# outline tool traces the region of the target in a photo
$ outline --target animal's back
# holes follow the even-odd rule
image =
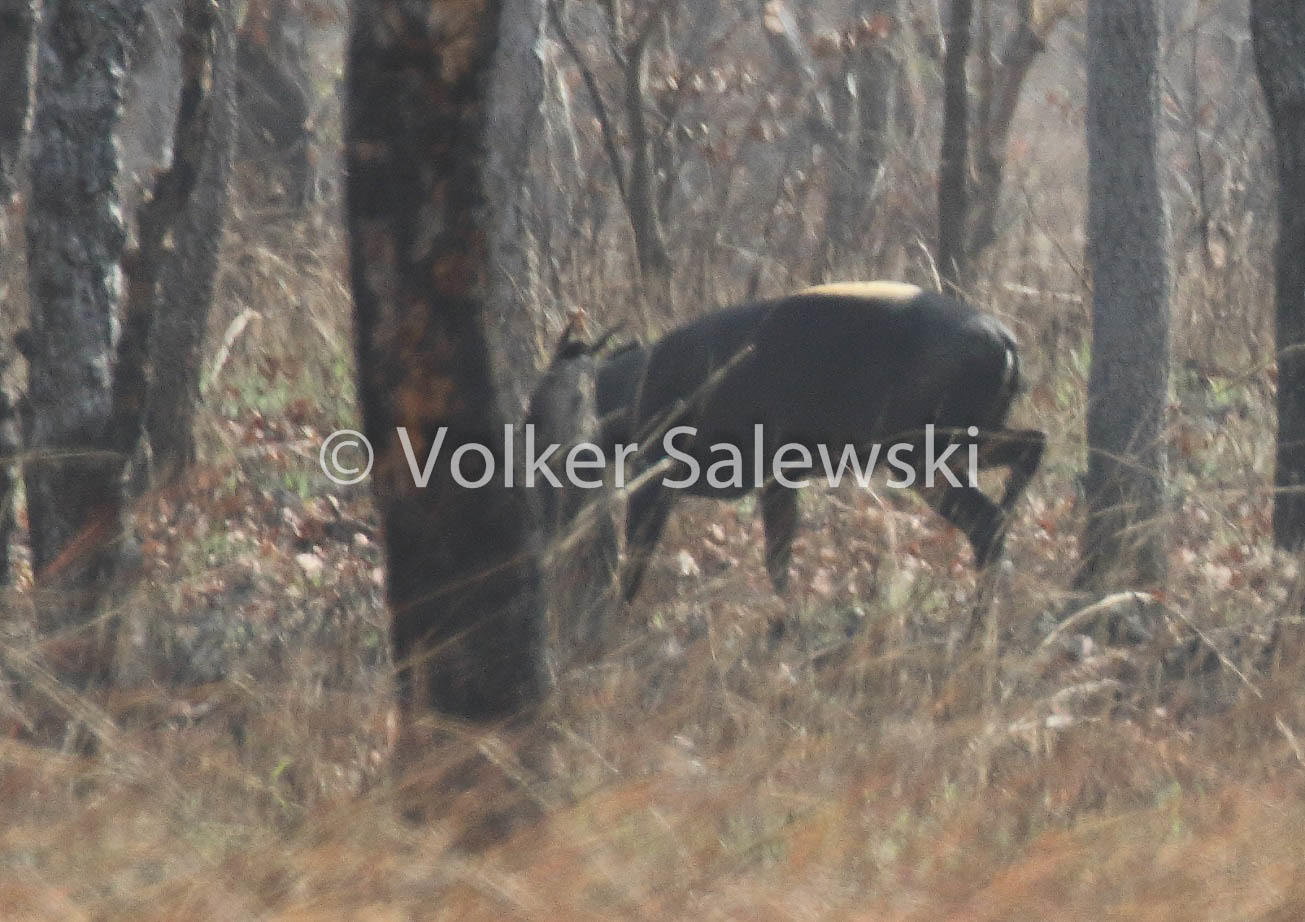
[[[791,411],[786,419],[772,419],[800,441],[809,432],[831,436],[844,429],[848,441],[872,432],[878,436],[910,435],[925,421],[945,416],[964,417],[985,428],[1001,427],[1017,373],[1014,338],[999,321],[957,300],[935,293],[919,291],[908,297],[895,290],[890,298],[856,293],[857,286],[873,291],[879,285],[823,287],[794,295],[772,313],[758,335],[759,350],[754,385],[768,387],[770,392],[801,395],[785,404]]]
[[[785,297],[715,312],[672,332],[653,347],[637,412],[641,425],[665,420],[677,404],[686,408],[681,421],[696,425],[701,438],[734,440],[750,434],[754,424],[763,424],[777,438],[801,441],[858,441],[871,432],[882,436],[918,429],[920,420],[934,417],[941,402],[1002,390],[1001,376],[1013,374],[1013,338],[996,320],[960,302],[906,285],[877,283],[824,286]],[[964,408],[969,415],[986,417],[992,414],[977,406]]]

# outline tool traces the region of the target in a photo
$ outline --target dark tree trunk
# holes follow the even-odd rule
[[[11,199],[22,143],[26,136],[30,111],[34,48],[35,0],[0,0],[0,211]]]
[[[241,156],[254,161],[265,169],[270,166],[285,170],[284,188],[288,204],[299,210],[316,200],[317,188],[313,90],[308,68],[307,12],[303,7],[303,0],[253,0],[247,6],[245,22],[240,26],[237,45]]]
[[[939,224],[938,269],[944,283],[958,290],[962,289],[967,281],[966,230],[968,218],[968,96],[966,65],[971,40],[972,0],[953,0],[944,61],[944,87],[943,126],[939,170],[938,206]]]
[[[500,0],[413,4],[400,0],[362,0],[356,3],[349,56],[349,92],[346,123],[347,201],[359,385],[365,432],[375,451],[373,483],[384,526],[392,638],[405,740],[412,745],[412,717],[429,709],[469,720],[499,720],[530,708],[543,695],[541,598],[537,517],[526,491],[503,487],[504,418],[494,386],[484,328],[489,269],[483,186],[486,82],[499,24]],[[459,486],[452,477],[450,453],[467,442],[487,446],[498,458],[494,478],[478,490]],[[416,486],[396,427],[405,427],[415,457],[423,464],[440,428],[447,427],[444,447],[425,488]]]
[[[1116,572],[1143,585],[1161,583],[1167,571],[1165,505],[1166,464],[1165,421],[1170,356],[1169,295],[1165,218],[1157,165],[1158,81],[1158,30],[1154,0],[1093,0],[1089,3],[1087,141],[1089,157],[1088,245],[1093,272],[1093,342],[1087,427],[1088,469],[1085,485],[1088,510],[1078,587],[1102,589]]]
[[[17,530],[15,511],[15,497],[18,481],[17,461],[22,445],[16,400],[8,390],[0,386],[0,585],[9,585],[12,577],[12,546]]]
[[[648,20],[628,49],[624,68],[625,102],[630,135],[631,158],[629,177],[629,211],[640,272],[640,291],[655,316],[665,321],[672,316],[672,266],[657,212],[650,139],[646,121],[647,103],[645,97],[647,47],[657,16],[649,13]]]
[[[1281,547],[1295,550],[1305,545],[1305,258],[1305,64],[1305,5],[1291,0],[1252,0],[1250,20],[1259,75],[1273,127],[1277,155],[1279,228],[1276,260],[1277,386],[1278,424],[1273,524],[1275,542]]]
[[[194,416],[199,397],[204,342],[227,207],[235,122],[235,0],[220,0],[215,11],[213,38],[213,84],[207,112],[207,133],[195,186],[175,223],[173,248],[163,255],[160,270],[161,293],[153,326],[150,353],[153,371],[147,398],[145,428],[153,456],[155,483],[163,483],[181,473],[194,459]]]
[[[30,123],[32,83],[35,42],[35,0],[0,0],[0,252],[8,247],[9,225],[7,211],[19,172],[19,161]],[[15,530],[14,497],[16,482],[14,462],[20,447],[15,403],[10,394],[0,388],[0,585],[8,584],[10,576],[10,545]]]
[[[29,287],[31,318],[25,442],[29,449],[25,472],[33,565],[39,587],[38,624],[44,635],[61,635],[50,664],[60,678],[80,688],[104,676],[112,632],[88,631],[112,574],[123,501],[120,460],[111,453],[112,374],[121,288],[120,267],[126,236],[119,205],[119,158],[114,136],[122,113],[126,42],[139,21],[142,0],[46,0],[41,31],[31,163],[32,196],[27,218]]]

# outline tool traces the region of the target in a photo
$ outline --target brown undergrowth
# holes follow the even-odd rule
[[[119,606],[127,622],[119,693],[67,707],[99,735],[95,756],[34,746],[23,735],[24,707],[9,710],[0,751],[0,919],[829,919],[902,920],[1295,919],[1305,917],[1303,638],[1296,561],[1268,549],[1271,376],[1243,351],[1208,353],[1220,317],[1241,310],[1248,328],[1262,329],[1265,291],[1252,266],[1227,265],[1225,279],[1180,278],[1178,316],[1180,352],[1171,421],[1172,575],[1163,595],[1114,599],[1098,617],[1056,626],[1087,603],[1068,596],[1079,530],[1075,478],[1081,467],[1086,308],[1072,266],[1039,270],[1034,247],[1012,232],[992,255],[975,295],[1019,329],[1030,383],[1018,420],[1049,429],[1052,448],[1014,523],[995,597],[996,630],[986,645],[959,643],[978,590],[963,540],[914,500],[890,491],[808,490],[789,598],[770,592],[754,505],[690,501],[679,506],[638,601],[623,612],[622,640],[598,662],[568,667],[534,721],[513,731],[448,726],[445,744],[405,778],[390,777],[391,701],[376,523],[365,488],[335,489],[317,471],[323,435],[352,421],[348,302],[339,230],[246,209],[229,230],[212,336],[226,354],[208,369],[201,465],[182,483],[140,501],[143,577]],[[31,576],[23,572],[6,602],[19,625]],[[429,820],[412,826],[396,807],[417,793]],[[32,640],[14,627],[5,656],[19,663]],[[525,818],[485,837],[487,820],[507,810]]]

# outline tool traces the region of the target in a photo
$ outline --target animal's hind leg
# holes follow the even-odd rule
[[[639,590],[646,568],[669,515],[674,495],[660,484],[649,483],[636,490],[631,496],[627,506],[626,533],[628,558],[622,581],[622,591],[626,601],[631,601]]]
[[[782,594],[786,591],[789,577],[788,570],[798,514],[796,490],[784,487],[773,480],[763,486],[760,495],[765,537],[765,555],[766,565],[772,584],[778,593]]]
[[[985,439],[979,450],[979,468],[1008,466],[1010,471],[999,506],[1004,511],[1009,511],[1019,499],[1039,467],[1045,449],[1046,437],[1042,431],[1029,429],[1004,431],[993,434]]]
[[[965,533],[973,549],[976,567],[982,569],[1000,557],[1004,539],[1004,510],[976,488],[968,485],[957,487],[947,485],[919,489],[920,493],[934,510]]]

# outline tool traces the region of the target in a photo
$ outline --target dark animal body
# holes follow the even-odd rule
[[[596,370],[596,411],[599,422],[599,445],[609,459],[613,457],[616,444],[630,444],[634,434],[631,428],[631,416],[649,353],[649,348],[635,341],[619,348],[603,359]]]
[[[587,489],[566,480],[563,459],[574,446],[603,441],[596,397],[600,375],[596,352],[602,349],[579,338],[573,322],[564,331],[551,362],[534,391],[526,419],[539,446],[559,445],[549,465],[561,485],[553,488],[545,479],[534,491],[548,543],[546,561],[551,626],[555,627],[563,663],[573,655],[588,660],[604,648],[611,620],[605,617],[616,594],[619,561],[619,544],[607,488]],[[609,374],[606,387],[609,396],[626,393]]]
[[[714,486],[702,475],[687,489],[671,489],[664,482],[683,477],[689,465],[667,455],[662,434],[677,426],[693,426],[695,434],[675,439],[674,448],[695,459],[703,470],[721,457],[710,448],[722,442],[738,447],[744,472],[755,470],[754,426],[763,426],[764,470],[778,447],[792,442],[808,447],[814,457],[822,443],[836,462],[847,445],[859,453],[903,442],[914,447],[906,456],[917,469],[916,487],[937,512],[966,533],[980,568],[1000,556],[1007,515],[1039,466],[1046,438],[1039,430],[1007,430],[1006,420],[1019,387],[1019,365],[1014,337],[1000,322],[956,300],[900,283],[850,283],[815,287],[787,297],[742,305],[703,316],[672,331],[652,346],[615,354],[598,368],[596,399],[606,438],[629,438],[639,444],[635,473],[669,462],[666,473],[653,472],[632,490],[627,511],[627,562],[622,585],[627,600],[635,595],[677,494],[735,499],[756,487],[750,475],[741,486]],[[784,591],[797,515],[796,491],[769,479],[760,490],[768,571],[777,590]],[[966,459],[969,445],[977,446],[978,467],[1010,467],[1002,499],[996,503],[961,476],[959,488],[945,480],[923,489],[925,429],[934,425],[935,456],[957,443],[953,458]],[[802,471],[788,470],[789,479],[800,479]],[[637,389],[629,385],[643,366]]]

